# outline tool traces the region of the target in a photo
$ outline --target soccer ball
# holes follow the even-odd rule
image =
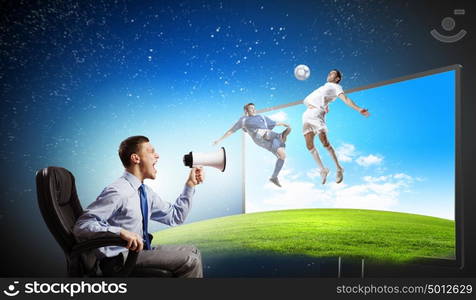
[[[294,70],[294,74],[297,80],[305,80],[309,78],[310,74],[310,70],[308,66],[306,65],[301,64],[301,65],[296,66]]]

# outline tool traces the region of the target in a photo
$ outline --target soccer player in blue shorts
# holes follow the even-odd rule
[[[278,179],[278,175],[283,166],[286,157],[285,148],[285,144],[287,137],[291,131],[291,127],[287,123],[276,122],[265,116],[256,114],[255,104],[249,103],[244,106],[245,116],[241,117],[224,135],[212,144],[216,145],[224,139],[231,135],[238,130],[242,129],[247,132],[254,142],[259,146],[269,151],[278,157],[275,166],[273,174],[269,180],[280,188],[281,185]],[[287,128],[281,133],[277,133],[271,130],[276,126],[283,126]]]

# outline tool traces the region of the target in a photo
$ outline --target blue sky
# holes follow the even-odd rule
[[[332,168],[328,184],[321,186],[315,163],[306,148],[301,131],[301,116],[305,109],[303,104],[267,113],[269,117],[289,122],[294,130],[288,139],[287,150],[288,157],[281,176],[282,190],[267,182],[274,166],[274,156],[255,145],[247,138],[246,204],[247,212],[279,209],[325,207],[378,209],[414,213],[450,219],[454,219],[454,198],[455,114],[454,71],[441,73],[348,94],[358,105],[368,108],[372,115],[366,119],[338,99],[330,105],[330,112],[327,117],[329,131],[328,135],[345,169],[345,181],[341,184],[334,184],[335,166],[327,152],[316,138],[317,148],[326,166]]]
[[[260,107],[269,107],[302,98],[320,83],[330,69],[338,67],[344,74],[344,86],[350,88],[407,74],[409,69],[420,69],[414,60],[394,60],[396,56],[420,49],[422,36],[412,34],[422,20],[408,13],[406,7],[397,2],[303,1],[300,5],[287,1],[78,1],[10,4],[0,28],[3,49],[0,72],[0,94],[2,101],[0,163],[2,168],[13,171],[1,183],[1,199],[8,199],[0,203],[0,224],[23,218],[26,208],[42,224],[36,205],[35,171],[50,165],[67,167],[76,176],[78,191],[83,207],[92,202],[105,186],[122,174],[122,167],[116,152],[120,141],[131,135],[142,134],[149,136],[160,155],[158,180],[150,183],[167,201],[173,201],[181,189],[188,170],[181,163],[182,155],[191,151],[216,151],[211,142],[220,136],[241,116],[243,103],[253,101]],[[231,214],[241,213],[240,133],[223,142],[230,159],[226,173],[222,174],[215,170],[207,170],[207,182],[197,190],[196,201],[187,222]],[[304,83],[293,78],[293,68],[299,64],[307,64],[311,69],[311,78]],[[354,131],[330,137],[337,143],[358,143],[350,138],[359,138]],[[357,150],[373,154],[375,149],[359,144]],[[25,230],[29,230],[28,222],[21,220]],[[371,138],[369,134],[362,134],[362,140]],[[299,136],[296,129],[292,138]]]

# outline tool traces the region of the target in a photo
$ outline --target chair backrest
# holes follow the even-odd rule
[[[76,242],[73,232],[73,228],[78,218],[83,212],[80,202],[77,195],[74,176],[66,169],[59,167],[49,167],[37,171],[36,179],[38,202],[44,220],[54,237],[60,245],[67,256],[69,255],[73,246]]]

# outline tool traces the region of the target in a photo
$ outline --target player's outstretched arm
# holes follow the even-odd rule
[[[276,126],[283,126],[287,128],[290,128],[290,125],[286,123],[278,122],[277,121]]]
[[[213,144],[215,146],[217,145],[223,140],[234,133],[233,131],[229,130],[224,134],[224,135],[217,140],[214,141]]]
[[[337,96],[345,103],[345,104],[357,111],[362,115],[366,117],[367,117],[371,114],[368,111],[368,109],[362,108],[358,106],[348,97],[343,93],[342,93]]]

